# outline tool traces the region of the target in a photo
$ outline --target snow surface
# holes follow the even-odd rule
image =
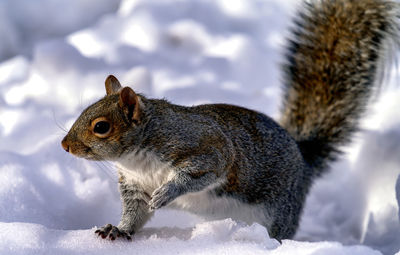
[[[295,240],[285,240],[280,244],[269,238],[266,229],[257,224],[249,226],[228,219],[220,221],[209,222],[188,213],[169,210],[159,210],[150,222],[135,237],[133,242],[102,240],[94,235],[94,229],[107,223],[118,224],[120,207],[116,173],[109,162],[90,162],[72,157],[61,149],[60,141],[84,107],[104,96],[104,79],[109,74],[115,74],[123,83],[150,97],[165,97],[174,103],[189,105],[213,102],[231,103],[258,110],[277,118],[280,101],[280,80],[279,65],[282,60],[282,46],[298,1],[224,0],[125,0],[119,1],[83,0],[2,0],[0,4],[0,32],[3,36],[0,45],[0,74],[0,254],[217,254],[400,254],[400,156],[400,87],[395,85],[399,78],[399,69],[391,69],[387,85],[383,87],[362,124],[364,131],[359,134],[343,159],[334,165],[331,172],[316,182],[309,195],[299,229]]]

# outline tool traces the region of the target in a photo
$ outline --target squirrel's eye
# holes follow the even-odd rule
[[[103,117],[102,117],[95,119],[92,123],[92,128],[95,135],[101,138],[105,138],[106,137],[110,134],[111,130],[111,125],[109,121]]]
[[[108,122],[104,121],[100,121],[96,123],[94,127],[94,132],[100,134],[104,134],[108,132],[110,128],[110,124]]]

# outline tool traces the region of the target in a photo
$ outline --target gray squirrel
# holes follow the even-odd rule
[[[212,219],[230,218],[250,224],[256,222],[266,227],[271,237],[281,240],[293,237],[296,232],[307,194],[314,180],[329,169],[328,165],[340,155],[340,147],[347,144],[358,127],[358,122],[374,90],[379,87],[389,54],[398,49],[399,41],[399,4],[384,0],[313,0],[306,3],[296,16],[287,48],[284,69],[284,94],[281,118],[276,122],[262,113],[236,106],[225,104],[209,104],[190,107],[175,105],[165,100],[147,98],[128,87],[123,87],[112,74],[105,80],[106,96],[84,110],[62,141],[62,148],[76,156],[91,160],[106,160],[116,162],[122,203],[122,217],[118,227],[108,224],[95,231],[99,236],[113,240],[119,237],[129,239],[149,220],[155,210],[165,206],[183,210]]]

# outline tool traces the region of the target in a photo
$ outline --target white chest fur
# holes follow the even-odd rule
[[[174,176],[174,172],[168,164],[161,162],[159,158],[153,153],[145,151],[134,151],[118,160],[117,165],[118,170],[122,172],[126,177],[128,182],[132,182],[140,186],[150,195],[152,194],[154,190],[169,180]]]

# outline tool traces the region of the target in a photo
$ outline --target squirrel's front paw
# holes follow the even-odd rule
[[[175,185],[171,184],[165,184],[160,187],[153,192],[152,197],[149,203],[149,207],[151,211],[152,210],[158,209],[164,206],[171,201],[176,198],[178,193],[176,188]]]
[[[119,228],[110,224],[108,224],[96,230],[95,233],[102,237],[104,239],[108,237],[110,240],[114,240],[118,237],[126,238],[128,240],[132,240],[131,234],[126,231],[118,229]]]

